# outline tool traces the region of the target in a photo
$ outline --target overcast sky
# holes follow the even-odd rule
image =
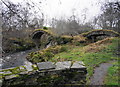
[[[87,20],[91,20],[94,16],[96,16],[101,13],[100,8],[102,4],[102,3],[113,1],[115,0],[31,0],[33,2],[38,3],[41,1],[42,1],[41,7],[42,11],[44,14],[46,19],[50,19],[54,17],[58,18],[63,17],[70,17],[74,12],[74,16],[75,15],[81,20],[85,19],[84,18],[84,15],[82,14],[87,13]],[[26,1],[24,0],[9,0],[15,3],[20,2]],[[115,1],[118,1],[120,1],[120,0],[117,0]],[[29,1],[30,1],[30,0],[27,0]]]

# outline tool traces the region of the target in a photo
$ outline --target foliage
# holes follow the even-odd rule
[[[7,44],[10,44],[2,49],[7,53],[12,52],[10,53],[15,52],[22,51],[31,49],[31,48],[35,47],[35,44],[29,39],[23,38],[25,39],[17,38],[10,38],[6,40],[8,41]],[[12,46],[9,46],[10,45]]]
[[[109,29],[114,30],[118,32],[120,32],[119,27],[120,29],[120,24],[119,26],[120,22],[119,20],[120,16],[120,5],[119,1],[115,0],[112,2],[108,2],[104,4],[101,6],[102,14],[99,15],[101,16],[99,16],[95,19],[98,26],[99,26],[103,29]]]
[[[72,43],[77,46],[85,46],[83,45],[87,44],[86,37],[84,37],[81,35],[75,35],[77,36],[73,36],[73,38]]]
[[[44,26],[43,29],[48,30],[48,27]]]
[[[67,36],[58,36],[60,37],[56,37],[55,40],[59,46],[61,44],[66,44],[72,42],[73,38],[69,36],[65,37]]]
[[[93,29],[93,25],[92,27],[91,23],[80,23],[77,17],[78,16],[73,15],[72,16],[66,19],[67,18],[62,17],[62,18],[58,20],[59,19],[53,19],[52,22],[53,27],[55,32],[59,35],[72,35],[70,34],[75,35],[82,33]]]
[[[119,72],[119,66],[118,61],[114,62],[113,64],[108,70],[107,76],[105,78],[105,85],[120,85],[118,81],[120,81],[117,79],[119,79],[118,75],[119,77],[118,73],[119,74],[118,70]]]
[[[64,46],[53,46],[51,47],[50,47],[46,49],[40,51],[34,52],[29,53],[27,57],[28,60],[34,63],[36,63],[50,60],[53,59],[51,58],[55,56],[54,55],[59,53],[67,51],[67,48]]]

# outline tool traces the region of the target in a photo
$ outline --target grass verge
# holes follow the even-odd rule
[[[105,78],[105,85],[120,85],[118,82],[118,75],[119,77],[118,73],[120,73],[118,71],[119,65],[117,61],[113,63],[113,67],[112,65],[108,70],[107,76]]]

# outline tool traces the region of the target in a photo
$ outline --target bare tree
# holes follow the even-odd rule
[[[78,19],[75,15],[73,15],[69,18],[67,18],[63,17],[59,19],[54,19],[52,23],[53,23],[54,27],[54,29],[56,33],[61,35],[62,34],[72,35],[76,35],[80,33],[88,31],[92,29],[93,29],[93,27],[91,23],[90,22],[88,23],[80,23]]]
[[[1,0],[4,6],[3,5],[2,11],[3,25],[2,27],[6,29],[15,29],[15,28],[19,29],[23,29],[30,28],[30,27],[35,28],[42,27],[44,22],[44,15],[41,11],[41,9],[37,9],[37,10],[35,9],[40,7],[35,6],[35,3],[31,2],[33,3],[27,2],[29,1],[24,1],[24,4],[21,3],[15,4],[7,0],[8,1],[5,1]]]
[[[102,6],[102,9],[103,13],[98,17],[97,24],[103,29],[112,29],[117,31],[120,32],[119,27],[120,29],[120,2],[115,1],[117,2],[112,2],[104,3],[106,4]]]
[[[3,46],[2,44],[3,48],[4,49],[8,49],[10,48],[9,44],[10,46],[13,43],[9,41],[11,40],[9,39],[14,38],[20,38],[22,40],[26,38],[28,39],[26,40],[30,39],[28,38],[31,31],[32,30],[37,28],[41,28],[43,26],[44,20],[44,15],[41,11],[40,7],[36,7],[39,5],[37,5],[31,1],[30,0],[26,0],[22,3],[14,3],[8,0],[1,0],[0,6],[1,10],[0,12],[2,20],[1,18],[0,22],[2,22],[2,34],[3,38],[2,40]],[[40,2],[39,4],[41,4]]]

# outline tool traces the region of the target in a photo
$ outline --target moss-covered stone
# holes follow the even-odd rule
[[[67,48],[63,46],[57,46],[59,45],[55,46],[54,46],[47,48],[46,49],[35,52],[33,52],[29,53],[27,57],[26,56],[27,60],[28,60],[33,63],[43,62],[48,61],[52,59],[52,56],[53,58],[55,54],[62,52],[67,51]]]
[[[38,69],[37,65],[33,64],[32,66],[33,70],[38,70]]]
[[[12,75],[6,76],[5,77],[6,80],[9,79],[15,78],[20,76],[19,75],[13,74]]]
[[[12,75],[5,76],[1,76],[0,78],[3,79],[4,77],[3,86],[23,85],[23,84],[26,85],[34,85],[49,86],[56,86],[58,84],[63,84],[61,85],[70,84],[85,84],[85,80],[86,76],[85,78],[86,73],[86,69],[84,69],[80,67],[78,67],[78,69],[76,63],[75,65],[73,64],[71,65],[74,66],[76,65],[76,68],[74,67],[72,67],[70,68],[57,70],[56,68],[53,69],[53,68],[50,69],[38,70],[38,68],[35,63],[34,65],[33,63],[32,68],[33,66],[33,71],[25,73],[23,71],[22,75],[20,71],[20,73],[14,71],[13,73],[13,70],[22,70],[22,69],[24,70],[25,69],[24,66],[22,66],[4,70],[5,71],[9,71],[9,69],[12,73]],[[56,67],[58,65],[54,66]],[[78,64],[80,63],[79,61]],[[76,62],[72,62],[74,63]]]
[[[119,33],[112,30],[100,29],[96,29],[85,33],[83,33],[80,35],[87,36],[89,34],[91,34],[95,32],[105,32],[111,34],[111,33],[116,35],[119,36],[120,36],[120,34]]]
[[[39,32],[37,31],[42,32],[49,34],[50,35],[54,35],[52,36],[56,35],[52,30],[48,29],[36,29],[32,32],[34,33],[35,32]]]
[[[17,67],[11,68],[0,70],[0,78],[5,78],[3,77],[14,75],[15,74],[19,74],[21,72],[25,72],[26,70],[24,66],[21,66]]]

